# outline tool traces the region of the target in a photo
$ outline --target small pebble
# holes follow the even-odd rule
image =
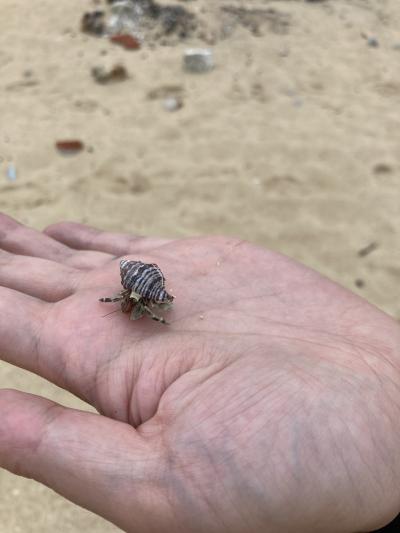
[[[379,41],[374,37],[368,37],[367,40],[367,45],[370,47],[374,48],[378,48],[379,46]]]
[[[143,0],[138,1],[126,0],[119,0],[111,4],[111,15],[107,21],[107,31],[109,35],[125,34],[136,35],[138,28],[141,13],[142,9],[140,5],[134,5],[143,2]],[[150,0],[145,0],[146,2],[150,3]]]
[[[96,10],[92,12],[85,12],[81,20],[81,31],[85,33],[100,36],[104,34],[105,28],[105,12],[100,10]]]
[[[115,65],[109,70],[101,66],[96,66],[92,68],[91,73],[96,82],[102,84],[106,84],[112,82],[119,82],[127,80],[129,77],[128,73],[125,67],[120,64]]]
[[[10,181],[16,181],[17,177],[17,174],[15,165],[13,163],[9,163],[7,166],[7,179]]]
[[[210,71],[214,68],[214,63],[213,54],[210,49],[188,49],[185,51],[183,60],[184,68],[187,72],[196,73],[202,73]]]
[[[168,97],[163,100],[163,106],[164,110],[171,112],[172,112],[176,111],[183,107],[183,103],[181,99],[176,97]]]

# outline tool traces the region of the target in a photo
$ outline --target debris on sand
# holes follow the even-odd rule
[[[11,162],[7,164],[6,174],[8,181],[14,182],[17,178],[17,174],[16,167],[14,163]]]
[[[221,8],[222,13],[231,17],[231,22],[232,30],[235,25],[239,25],[249,30],[254,35],[259,37],[262,33],[261,29],[264,24],[268,25],[271,32],[279,34],[285,34],[288,32],[290,19],[288,14],[277,10],[273,8],[248,8],[226,5]]]
[[[112,5],[111,10],[114,16],[118,18],[123,27],[128,24],[137,31],[143,31],[147,33],[154,33],[158,36],[176,34],[179,38],[183,39],[190,36],[196,28],[195,15],[182,6],[172,5],[163,5],[159,4],[154,0],[116,0],[118,1],[108,2]],[[112,21],[114,27],[119,25],[115,19]]]
[[[169,112],[174,112],[180,110],[184,105],[184,88],[180,85],[164,85],[150,90],[147,94],[147,98],[151,100],[161,100],[163,109]]]
[[[183,6],[158,4],[155,0],[116,0],[118,1],[107,1],[110,6],[108,13],[98,10],[84,14],[81,23],[81,30],[86,33],[99,36],[103,35],[114,36],[129,36],[135,39],[138,44],[144,40],[150,43],[158,41],[162,44],[171,44],[176,41],[190,37],[194,35],[198,27],[196,16]],[[138,49],[129,46],[125,46],[130,49]]]
[[[217,3],[211,5],[209,9],[213,15],[211,24],[210,19],[204,12],[192,10],[188,7],[181,5],[159,3],[155,0],[108,0],[109,7],[106,7],[105,11],[99,10],[84,14],[81,25],[82,31],[93,35],[114,36],[130,36],[142,44],[174,45],[183,40],[194,38],[211,45],[220,40],[230,37],[237,27],[242,27],[250,31],[257,36],[262,34],[265,26],[272,32],[282,34],[288,33],[290,21],[290,15],[286,12],[270,7],[266,8],[260,7],[255,8],[243,7],[228,3],[221,5]]]
[[[109,35],[127,34],[132,35],[138,35],[139,31],[138,22],[140,18],[142,11],[140,7],[137,3],[129,0],[120,0],[111,4],[111,13],[109,18],[107,21],[107,31]]]
[[[101,84],[105,84],[115,82],[119,82],[127,80],[129,77],[128,73],[125,67],[120,64],[115,64],[112,68],[107,70],[104,66],[96,66],[92,68],[91,73],[96,82]]]
[[[366,246],[362,248],[358,251],[358,256],[361,257],[365,257],[376,250],[379,246],[380,245],[376,242],[372,242]]]
[[[204,73],[209,71],[213,69],[214,65],[213,55],[211,49],[187,49],[184,54],[183,60],[183,64],[184,68],[187,72],[196,73]]]
[[[135,37],[131,35],[127,34],[117,34],[119,35],[114,35],[110,37],[111,42],[112,42],[119,45],[128,50],[136,50],[140,49],[141,45],[139,40]]]
[[[183,86],[176,84],[177,85],[170,84],[172,85],[165,85],[154,88],[150,90],[147,94],[147,98],[151,100],[162,99],[173,97],[178,97],[182,98],[184,91]]]
[[[368,37],[367,41],[367,45],[372,48],[378,48],[379,46],[379,42],[377,38],[373,37]]]
[[[105,12],[100,10],[95,10],[97,11],[83,13],[84,14],[81,20],[81,31],[93,35],[100,36],[104,34],[105,30]]]
[[[61,140],[56,142],[56,147],[58,151],[64,155],[74,155],[82,151],[84,147],[84,145],[82,141],[73,139],[70,139],[66,140]]]
[[[174,97],[172,96],[164,99],[162,104],[165,111],[172,112],[173,112],[177,111],[183,107],[183,102],[182,98],[178,97]]]

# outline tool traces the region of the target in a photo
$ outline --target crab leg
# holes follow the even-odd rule
[[[117,294],[112,297],[103,297],[98,300],[101,302],[112,303],[120,301],[124,299],[130,291],[124,290]]]
[[[98,300],[101,302],[112,303],[117,302],[122,300],[122,298],[121,296],[117,296],[115,297],[103,297]]]
[[[153,320],[160,322],[164,324],[170,324],[162,317],[160,317],[154,314],[150,308],[146,305],[143,305],[143,309],[145,313],[149,315]]]

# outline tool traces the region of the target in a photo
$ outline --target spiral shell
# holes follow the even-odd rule
[[[159,304],[172,302],[174,297],[168,294],[165,288],[165,279],[159,267],[155,264],[148,264],[138,261],[120,260],[120,267],[121,283],[124,289],[129,290],[134,292],[149,302]]]

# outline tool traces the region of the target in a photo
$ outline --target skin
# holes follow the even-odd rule
[[[109,233],[75,223],[56,224],[39,233],[2,214],[0,218],[0,353],[3,360],[32,371],[75,394],[96,408],[99,414],[65,408],[49,400],[14,390],[0,390],[0,465],[14,473],[36,479],[76,503],[108,519],[127,532],[225,533],[357,532],[373,530],[391,521],[400,509],[400,335],[398,323],[374,307],[315,272],[283,256],[236,239],[216,237],[167,240]],[[144,317],[134,323],[121,311],[106,316],[115,306],[98,302],[99,298],[120,291],[119,257],[157,263],[167,278],[167,290],[176,296],[173,309],[163,314],[172,323],[167,326]]]

